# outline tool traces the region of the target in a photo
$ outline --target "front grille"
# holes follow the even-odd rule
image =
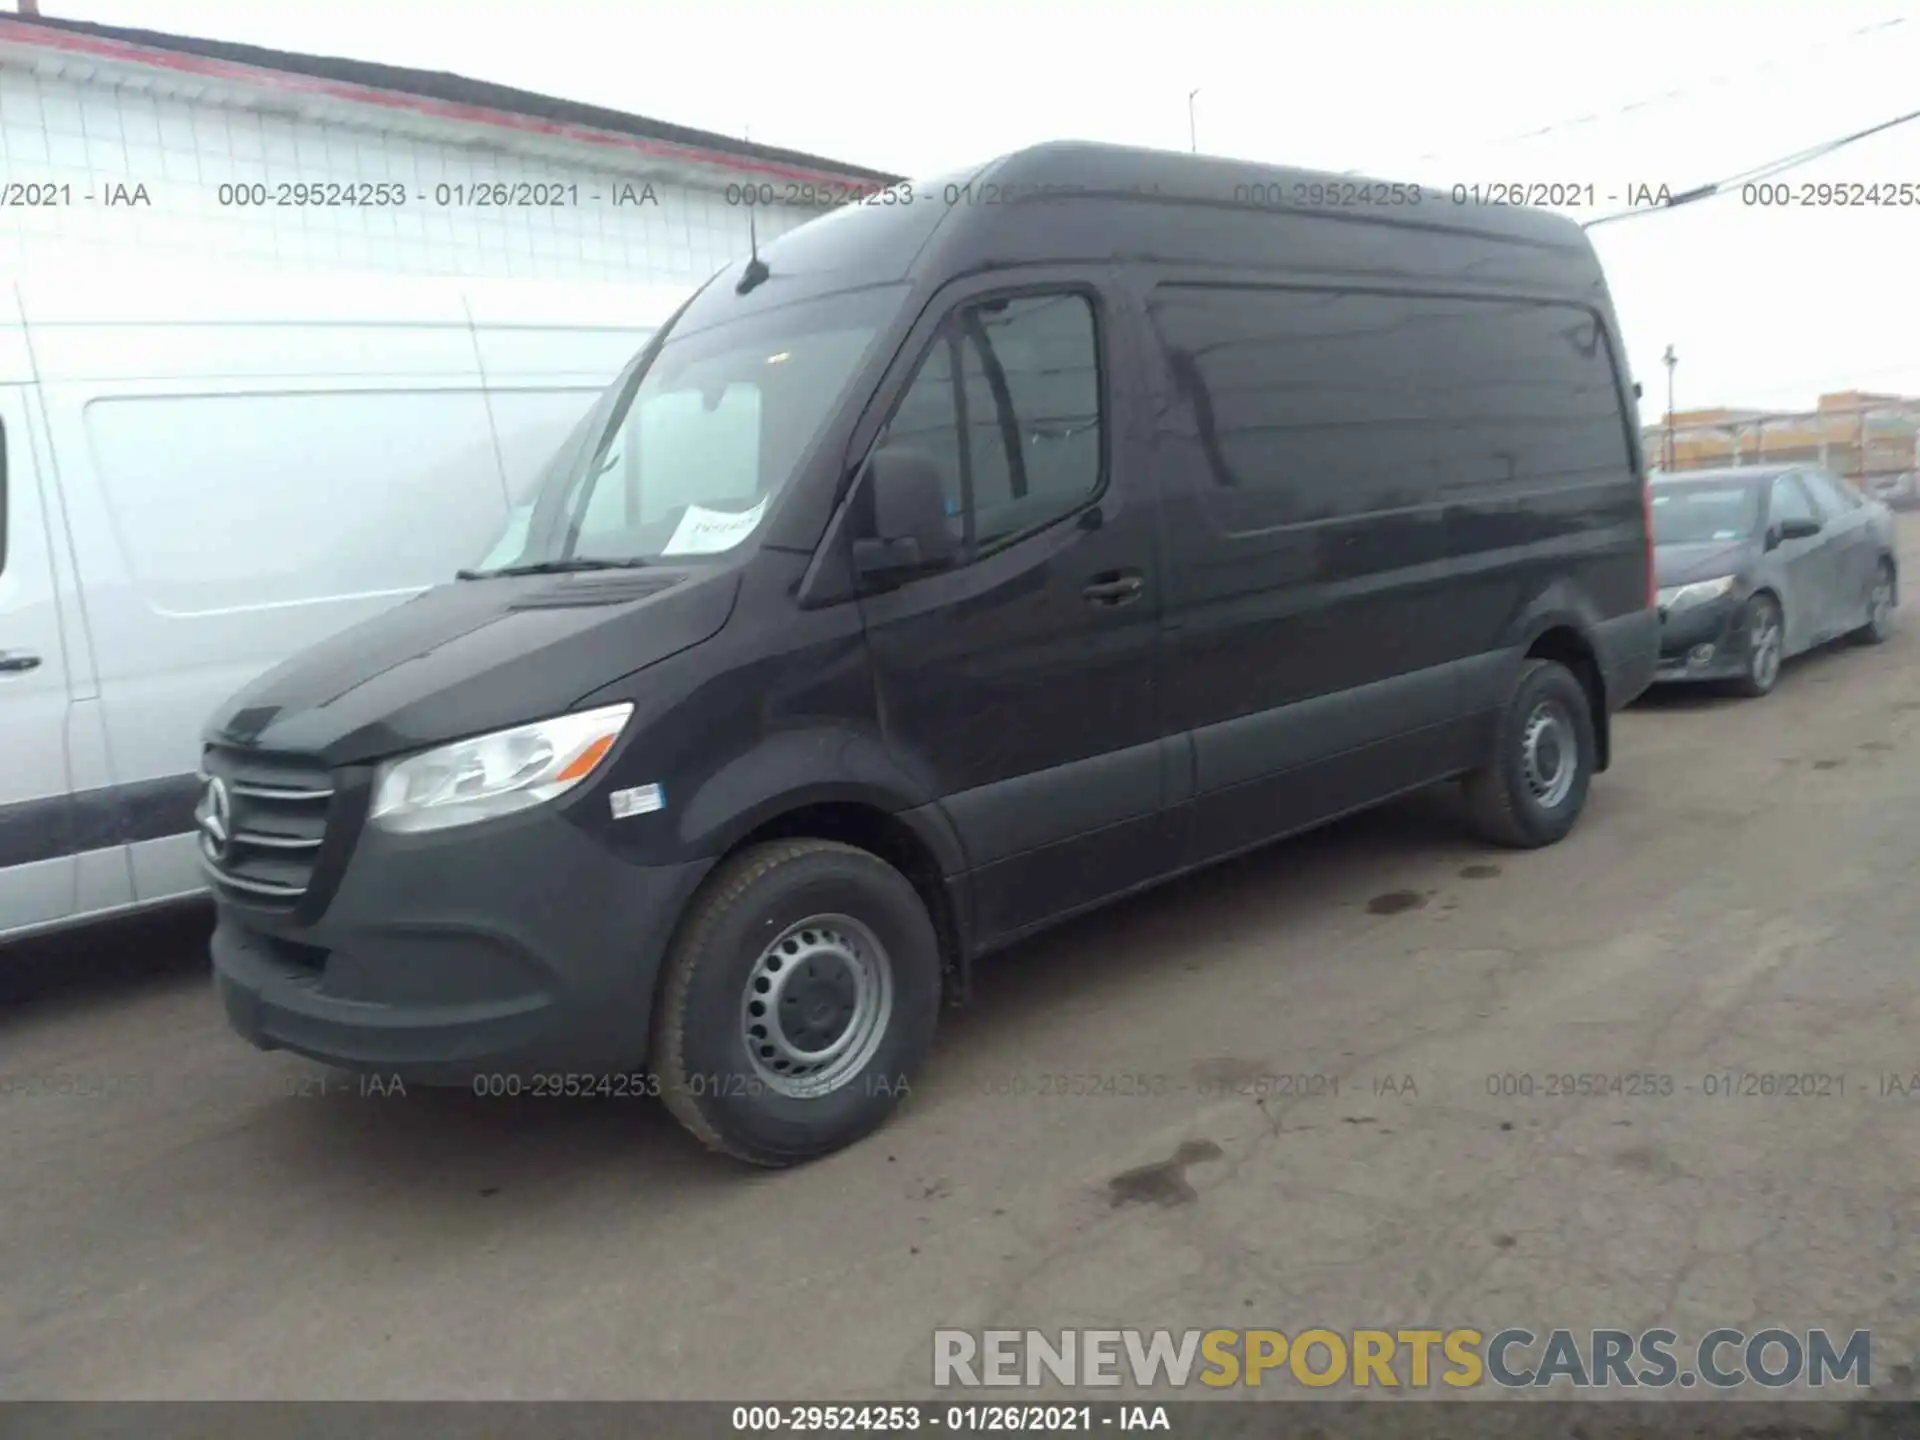
[[[202,757],[203,794],[196,813],[202,862],[214,882],[226,896],[258,906],[292,907],[310,887],[326,833],[334,790],[331,774],[315,761],[293,756],[209,747]],[[224,791],[224,807],[215,796],[216,781]]]

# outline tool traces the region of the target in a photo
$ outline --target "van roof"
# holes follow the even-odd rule
[[[978,179],[1015,190],[1055,187],[1059,193],[1146,199],[1236,210],[1348,215],[1379,223],[1464,230],[1551,245],[1580,244],[1582,233],[1577,223],[1548,211],[1501,205],[1456,204],[1442,187],[1177,152],[1081,141],[1055,141],[1027,147],[994,160]],[[1401,202],[1390,199],[1395,185],[1410,194]],[[1410,197],[1416,188],[1422,196],[1417,204]],[[1314,199],[1314,186],[1327,204]]]
[[[1591,301],[1606,295],[1600,267],[1582,228],[1562,215],[1516,207],[1455,203],[1448,189],[1194,155],[1078,141],[1057,141],[1022,149],[965,172],[896,186],[898,202],[850,205],[779,237],[762,249],[774,275],[859,275],[862,283],[909,278],[940,278],[995,266],[1093,260],[1150,260],[1175,266],[1278,270],[1350,283],[1367,274],[1446,280],[1470,287],[1564,295]]]

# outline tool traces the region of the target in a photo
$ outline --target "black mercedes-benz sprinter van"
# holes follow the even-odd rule
[[[618,379],[554,460],[499,558],[277,668],[233,698],[207,729],[200,828],[219,911],[212,952],[230,1021],[251,1042],[402,1079],[551,1094],[658,1093],[705,1143],[758,1164],[792,1164],[848,1144],[880,1124],[926,1056],[941,1003],[963,994],[976,957],[1067,916],[1428,783],[1462,777],[1466,814],[1495,843],[1538,847],[1566,835],[1609,756],[1609,716],[1648,685],[1658,649],[1636,405],[1601,268],[1575,224],[1537,211],[1459,205],[1435,190],[1093,145],[1047,144],[954,179],[898,187],[804,225],[704,286]]]

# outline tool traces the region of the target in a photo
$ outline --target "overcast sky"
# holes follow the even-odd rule
[[[1137,0],[1133,3],[750,3],[746,0],[547,0],[515,6],[483,0],[41,0],[43,13],[454,72],[916,176],[938,174],[1039,139],[1072,138],[1187,148],[1189,90],[1201,150],[1261,161],[1446,184],[1507,180],[1594,185],[1600,214],[1632,184],[1688,189],[1920,108],[1920,8],[1839,0],[1747,6],[1703,0],[1539,0],[1530,4],[1348,0],[1319,7]],[[1920,205],[1866,210],[1748,208],[1738,195],[1594,229],[1650,417],[1665,408],[1664,346],[1677,348],[1677,405],[1810,406],[1822,388],[1920,390]],[[1783,181],[1920,183],[1920,121],[1789,172]]]

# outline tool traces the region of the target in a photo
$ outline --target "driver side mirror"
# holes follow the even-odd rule
[[[944,481],[938,466],[926,453],[903,446],[885,445],[875,450],[868,459],[863,480],[869,492],[873,536],[855,540],[852,557],[856,571],[864,578],[894,581],[952,564],[958,549],[948,528]]]
[[[1806,539],[1818,535],[1823,528],[1820,521],[1808,519],[1791,519],[1780,522],[1769,532],[1767,549],[1771,550],[1788,540]]]

